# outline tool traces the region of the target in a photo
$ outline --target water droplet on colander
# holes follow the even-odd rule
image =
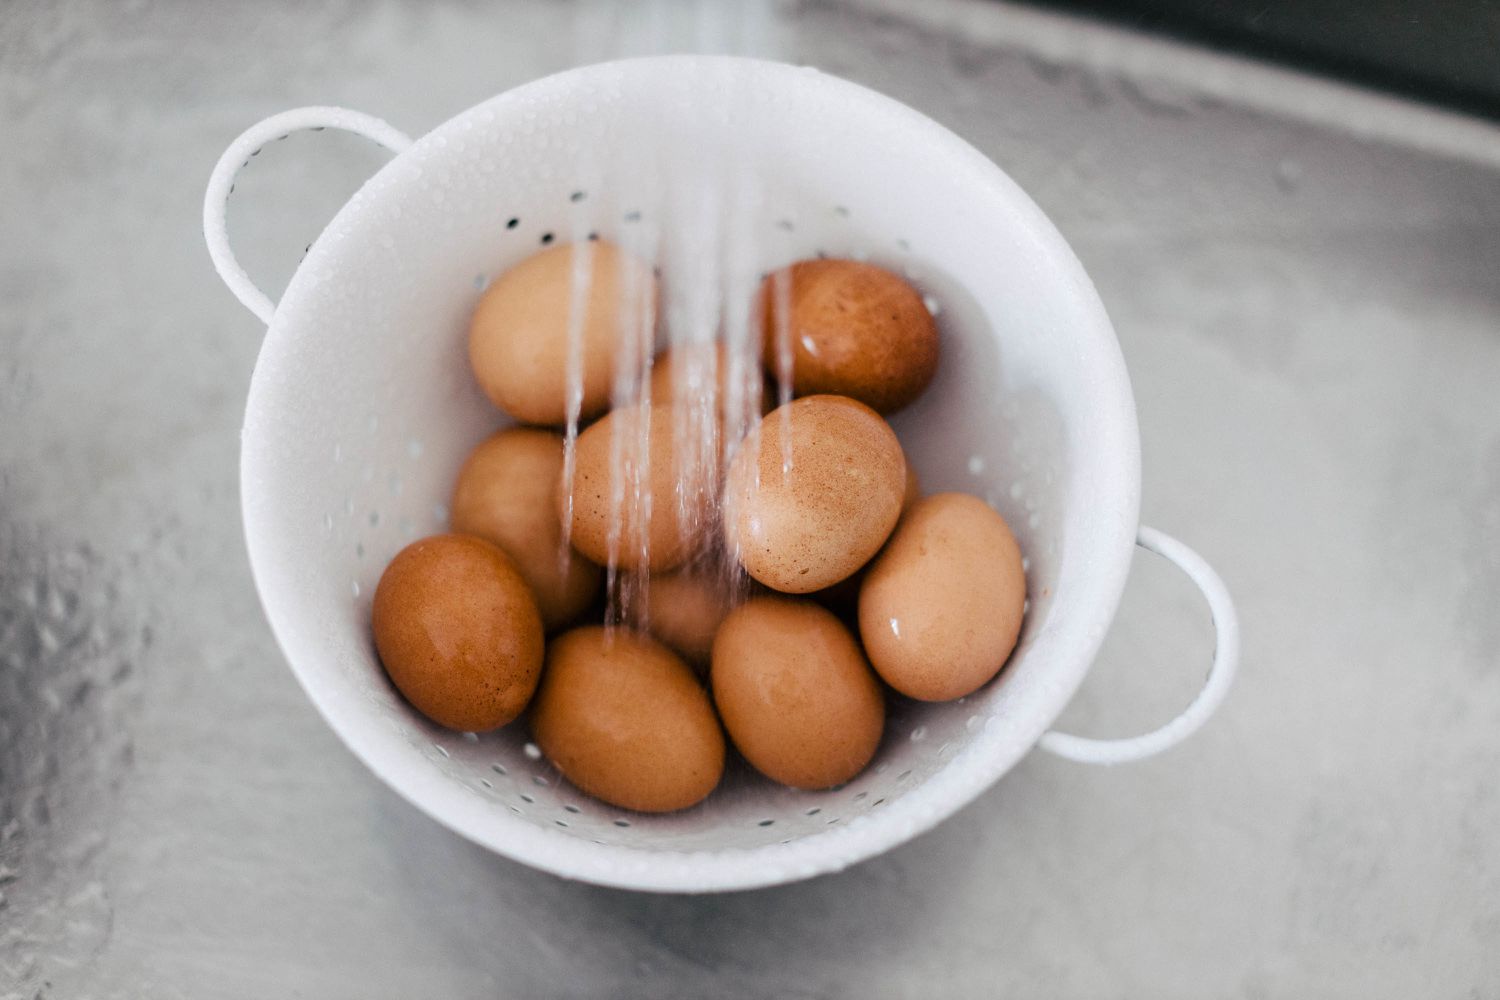
[[[424,446],[422,441],[418,439],[413,439],[408,442],[407,449],[408,455],[412,460],[420,459],[424,450]]]
[[[1030,568],[1030,560],[1029,556],[1023,556],[1022,561],[1022,566],[1023,572],[1029,572]]]
[[[977,454],[971,456],[968,460],[967,466],[969,474],[973,476],[978,476],[983,473],[985,466],[985,462],[983,457]]]
[[[924,304],[931,315],[936,317],[941,311],[941,305],[935,297],[928,295],[923,298]]]
[[[970,716],[966,721],[966,729],[971,732],[976,731],[982,727],[984,723],[984,716],[977,714]]]
[[[1033,512],[1028,518],[1028,526],[1034,530],[1040,527],[1042,519],[1039,512]]]
[[[541,759],[542,753],[539,747],[535,744],[531,742],[526,742],[523,747],[523,752],[528,759],[535,760]]]
[[[356,580],[351,582],[351,588],[352,596],[357,599],[361,596],[362,590],[360,582]]]
[[[925,726],[918,726],[910,733],[910,740],[913,742],[921,742],[925,740],[927,736],[927,730]]]
[[[442,503],[434,504],[433,511],[434,522],[440,526],[444,526],[448,523],[449,513],[447,506]]]
[[[334,526],[334,519],[332,513],[325,513],[323,517],[324,534],[331,534]]]

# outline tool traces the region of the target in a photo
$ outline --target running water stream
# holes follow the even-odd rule
[[[733,64],[726,64],[712,99],[696,100],[689,126],[670,149],[650,142],[626,142],[616,149],[595,151],[575,168],[582,181],[571,219],[572,261],[564,470],[564,542],[559,559],[579,558],[569,546],[581,411],[585,315],[595,263],[594,240],[602,236],[655,269],[659,296],[630,268],[623,269],[611,396],[612,409],[649,411],[654,402],[652,373],[659,357],[672,357],[670,379],[657,381],[657,394],[670,393],[670,455],[652,455],[665,444],[648,418],[614,420],[610,446],[610,485],[605,624],[647,629],[650,617],[650,573],[622,570],[622,565],[650,565],[651,531],[643,530],[663,504],[676,504],[676,520],[694,553],[676,572],[695,575],[727,605],[742,599],[749,585],[736,557],[723,543],[721,486],[727,463],[740,448],[757,449],[767,374],[762,366],[762,322],[756,304],[762,280],[760,235],[767,219],[757,160],[768,149],[750,129],[736,129],[722,146],[698,142],[695,133],[717,120],[751,120],[739,110],[752,96]],[[576,53],[579,63],[684,50],[735,55],[769,55],[772,12],[769,0],[652,0],[646,3],[586,2],[576,14]],[[775,331],[772,399],[778,406],[790,400],[791,334],[780,321]],[[652,462],[671,461],[670,496],[661,496],[651,474]],[[787,316],[788,281],[772,280],[778,318]],[[791,472],[790,433],[783,433],[782,475]],[[638,538],[639,552],[621,553],[630,540]]]

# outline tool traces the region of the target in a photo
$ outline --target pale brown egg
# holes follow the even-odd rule
[[[793,389],[797,395],[830,393],[851,396],[886,414],[912,403],[932,381],[939,361],[939,337],[935,323],[920,294],[900,276],[872,264],[843,259],[804,260],[764,280],[757,307],[761,319],[765,368],[773,378],[780,378],[782,338],[790,354]]]
[[[570,782],[585,792],[613,805],[644,812],[668,812],[686,808],[705,798],[718,784],[724,767],[725,743],[709,698],[689,667],[666,647],[649,638],[592,626],[571,630],[550,642],[542,679],[529,718],[534,741]]]
[[[503,726],[521,713],[535,691],[543,659],[543,625],[531,592],[510,559],[496,546],[472,535],[450,534],[423,538],[400,551],[384,571],[374,594],[372,616],[374,639],[381,662],[394,685],[416,709],[436,723],[458,731],[481,732]]]
[[[775,590],[801,594],[820,590],[852,575],[878,551],[897,522],[906,486],[906,463],[899,442],[887,423],[869,407],[846,397],[821,395],[796,400],[768,414],[760,423],[758,448],[746,445],[731,461],[725,488],[725,541],[752,577]],[[783,460],[789,453],[792,468],[786,473]],[[783,440],[789,430],[790,449],[784,451]]]
[[[823,789],[851,780],[868,764],[878,747],[883,732],[885,708],[881,687],[850,631],[828,611],[811,601],[780,597],[758,597],[733,610],[723,624],[713,645],[711,676],[714,701],[735,748],[759,771],[778,782],[800,789]]]
[[[699,406],[733,423],[740,421],[751,422],[771,409],[773,394],[769,391],[760,363],[759,352],[750,344],[748,356],[741,358],[738,394],[732,392],[735,372],[727,343],[722,340],[676,347],[658,354],[653,363],[650,383],[652,404],[674,402],[682,389],[689,404]]]
[[[715,635],[731,607],[730,584],[714,571],[681,570],[676,572],[651,576],[644,587],[644,613],[635,608],[630,616],[633,622],[644,625],[649,632],[692,664],[700,666],[708,664]]]
[[[714,446],[705,453],[689,452],[700,460],[678,462],[678,443],[670,404],[645,408],[634,406],[615,410],[583,431],[576,442],[576,465],[572,499],[572,544],[587,557],[604,566],[610,558],[612,524],[617,535],[616,564],[621,569],[660,572],[676,568],[690,556],[706,528],[718,476]],[[643,470],[640,449],[643,424],[647,448]],[[613,451],[617,434],[619,453]]]
[[[470,363],[478,382],[495,405],[524,423],[559,426],[566,422],[570,310],[573,297],[574,249],[591,260],[581,328],[582,419],[589,419],[608,408],[617,346],[631,323],[640,322],[652,329],[657,301],[657,282],[649,264],[603,241],[551,247],[532,256],[497,277],[482,296],[471,321],[469,340]]]
[[[600,589],[602,574],[598,565],[564,546],[557,508],[564,457],[563,438],[553,432],[517,427],[492,435],[476,447],[460,470],[451,503],[451,523],[454,530],[479,536],[496,544],[509,555],[533,592],[545,626],[550,630],[570,622],[592,602]]]
[[[904,516],[889,542],[865,573],[859,597],[859,629],[866,653],[877,672],[894,690],[923,701],[946,701],[970,694],[999,673],[1016,644],[1022,622],[1026,586],[1020,550],[1004,519],[978,497],[959,493],[941,493],[919,500]]]

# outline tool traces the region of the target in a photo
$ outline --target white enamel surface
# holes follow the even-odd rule
[[[961,703],[897,707],[876,763],[847,787],[826,793],[795,793],[737,773],[703,806],[666,818],[622,814],[576,792],[527,750],[520,726],[474,739],[432,728],[409,710],[383,679],[368,636],[369,596],[385,563],[407,540],[442,527],[450,482],[467,448],[502,421],[469,379],[464,348],[465,323],[484,281],[535,250],[545,232],[565,239],[574,218],[575,158],[627,142],[677,142],[684,92],[710,100],[724,73],[723,61],[683,57],[609,64],[544,79],[475,107],[421,139],[367,183],[313,246],[280,304],[254,372],[243,436],[242,487],[247,539],[259,592],[280,644],[303,686],[345,743],[398,792],[453,829],[494,850],[568,877],[650,890],[699,891],[773,884],[843,867],[895,845],[938,822],[990,785],[1037,742],[1081,681],[1113,615],[1130,561],[1138,514],[1139,447],[1128,379],[1108,320],[1077,260],[1032,202],[1000,171],[957,137],[902,105],[828,75],[774,64],[743,62],[758,117],[782,151],[767,182],[765,266],[816,253],[857,254],[908,272],[939,307],[945,359],[933,390],[894,422],[928,489],[966,489],[982,495],[1006,515],[1028,556],[1031,605],[1019,649],[1001,678]],[[631,191],[587,190],[606,239],[620,232]]]

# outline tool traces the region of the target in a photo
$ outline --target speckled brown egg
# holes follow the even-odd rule
[[[658,405],[647,409],[635,406],[617,409],[587,428],[576,441],[576,462],[572,501],[572,544],[587,557],[602,565],[609,564],[612,517],[617,530],[616,566],[626,570],[666,571],[681,565],[702,537],[718,476],[713,447],[697,462],[679,461],[671,405]],[[639,448],[643,423],[647,445],[643,470]],[[619,465],[613,465],[612,439],[619,434]]]
[[[796,400],[768,414],[761,422],[758,447],[743,447],[731,462],[725,489],[725,528],[727,544],[753,578],[776,590],[800,594],[821,590],[853,574],[881,548],[898,519],[906,486],[906,464],[899,441],[887,423],[869,407],[846,397],[821,395]],[[785,472],[783,439],[789,433],[791,469]]]
[[[661,353],[654,359],[650,382],[652,403],[673,402],[683,388],[689,403],[701,406],[732,421],[739,419],[749,422],[771,409],[773,395],[767,387],[758,352],[748,345],[749,355],[742,357],[737,380],[728,346],[723,340],[675,347]],[[735,382],[739,385],[738,395],[730,392]]]
[[[643,592],[645,610],[632,609],[631,621],[643,625],[651,634],[676,652],[691,664],[701,666],[708,664],[715,635],[731,607],[730,583],[719,574],[711,571],[681,570],[673,573],[652,575],[646,582]]]
[[[372,625],[379,658],[394,685],[418,711],[442,726],[465,732],[483,732],[506,724],[522,712],[536,688],[543,658],[543,627],[536,604],[522,576],[500,548],[473,535],[449,534],[423,538],[400,551],[383,572],[373,598]]]
[[[904,516],[888,544],[865,573],[859,597],[859,631],[871,663],[887,684],[904,695],[926,701],[945,701],[967,695],[985,684],[1001,670],[1016,644],[1022,622],[1026,586],[1020,550],[1004,519],[981,499],[963,493],[941,493],[919,500]]]
[[[566,550],[557,513],[557,496],[564,460],[563,438],[549,431],[516,427],[493,435],[477,445],[460,470],[451,503],[451,523],[454,530],[483,537],[499,546],[512,559],[533,593],[544,623],[549,630],[570,622],[591,603],[599,591],[602,574],[598,566],[578,553]]]
[[[616,806],[644,812],[668,812],[686,808],[705,798],[718,784],[724,767],[725,743],[708,696],[687,665],[659,642],[623,631],[609,632],[593,625],[564,633],[549,644],[544,674],[529,717],[534,741],[570,782],[583,791]]]
[[[654,322],[658,286],[649,264],[604,241],[552,247],[535,254],[498,276],[484,293],[471,320],[469,339],[470,364],[480,385],[495,405],[524,423],[559,426],[565,423],[569,324],[575,263],[574,246],[591,261],[581,329],[582,417],[587,420],[608,408],[615,355],[625,316],[642,316],[648,325]]]
[[[711,676],[714,700],[730,738],[747,761],[771,779],[800,789],[821,789],[849,781],[869,763],[879,744],[884,724],[884,698],[878,682],[849,630],[830,612],[811,601],[780,597],[757,597],[729,614],[713,644]]]
[[[791,355],[792,385],[797,396],[829,392],[854,397],[882,413],[894,412],[916,399],[932,380],[940,358],[938,329],[920,294],[900,276],[872,264],[843,259],[804,260],[765,279],[757,306],[762,323],[764,364],[774,379],[780,377],[779,353],[783,336]]]

